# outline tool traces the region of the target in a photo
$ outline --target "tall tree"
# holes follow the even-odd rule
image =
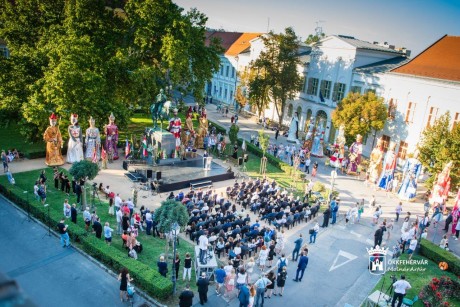
[[[345,127],[345,135],[348,143],[352,143],[358,133],[365,137],[371,130],[378,131],[383,129],[387,116],[387,108],[382,97],[377,97],[373,92],[369,92],[363,95],[356,93],[349,93],[338,105],[337,109],[332,112],[332,120],[335,127],[339,128],[342,123]]]
[[[249,67],[249,71],[248,87],[249,91],[248,96],[250,105],[255,107],[259,118],[261,118],[264,111],[268,108],[270,100],[270,84],[266,74],[265,69],[254,68],[253,65],[255,63],[251,63]]]
[[[326,37],[326,34],[321,32],[320,34],[310,34],[305,41],[305,44],[310,45],[311,45],[319,41],[323,38]]]
[[[423,132],[418,148],[420,152],[419,158],[423,165],[430,174],[431,176],[427,181],[430,186],[433,183],[437,174],[442,171],[446,164],[452,161],[453,163],[452,170],[457,170],[460,165],[460,127],[458,124],[451,128],[450,113],[447,112],[438,118],[432,126],[426,128]],[[451,171],[451,187],[456,187],[460,181],[460,174],[456,171]]]
[[[262,36],[265,48],[261,53],[259,57],[254,63],[253,68],[265,71],[265,77],[265,81],[270,91],[270,95],[273,100],[276,112],[279,118],[280,126],[284,117],[286,103],[288,99],[293,99],[298,92],[302,85],[302,77],[297,68],[301,65],[301,61],[298,56],[299,44],[299,40],[292,28],[288,27],[284,33],[276,34],[271,32],[266,36]]]

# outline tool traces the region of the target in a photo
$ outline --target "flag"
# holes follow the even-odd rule
[[[129,142],[127,138],[126,140],[125,151],[125,159],[127,159],[130,155],[131,151],[131,147]]]
[[[95,146],[93,150],[92,158],[92,162],[94,163],[98,163],[97,150],[97,146]]]
[[[147,142],[146,138],[144,135],[142,142],[142,149],[143,147],[142,152],[144,157],[148,157]]]
[[[325,102],[324,98],[322,94],[322,92],[320,89],[319,96],[321,102]]]

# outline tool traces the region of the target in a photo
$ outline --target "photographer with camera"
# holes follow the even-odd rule
[[[396,306],[400,307],[402,305],[403,299],[406,294],[407,290],[411,289],[411,285],[405,279],[405,275],[401,275],[401,279],[393,283],[394,294],[393,297],[391,307],[395,307],[396,300],[398,300],[398,305]],[[396,281],[396,278],[392,279]]]

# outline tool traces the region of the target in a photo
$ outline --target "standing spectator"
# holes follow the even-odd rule
[[[292,253],[292,257],[291,260],[293,261],[297,261],[299,255],[300,249],[302,245],[303,242],[302,233],[300,233],[298,238],[294,241],[295,245],[294,249]]]
[[[109,245],[111,245],[112,239],[112,234],[113,230],[114,229],[110,228],[109,222],[106,222],[104,228],[104,232],[105,242]]]
[[[279,129],[277,126],[275,129],[275,139],[276,141],[279,135]]]
[[[198,280],[196,284],[198,288],[199,298],[201,306],[205,304],[203,303],[207,303],[207,295],[209,283],[209,281],[206,276],[206,274],[207,273],[203,272]]]
[[[310,174],[310,170],[309,170],[311,162],[310,156],[308,154],[305,160],[305,172],[306,174]]]
[[[456,233],[455,236],[455,240],[458,240],[459,239],[460,229],[460,222],[458,221],[455,228]]]
[[[296,278],[294,279],[292,279],[296,282],[301,282],[304,274],[304,272],[308,264],[308,259],[307,252],[303,251],[305,252],[302,252],[302,255],[299,260],[297,269],[296,274]],[[300,277],[299,275],[300,273]]]
[[[219,297],[221,294],[220,292],[225,282],[225,279],[227,275],[224,269],[224,267],[222,264],[219,268],[215,270],[216,284],[216,293]]]
[[[184,289],[179,296],[179,307],[192,307],[193,303],[194,294],[190,289],[190,285],[188,282],[185,287],[185,291]]]
[[[165,278],[168,272],[167,263],[166,264],[164,256],[160,256],[160,258],[158,262],[157,263],[158,270],[160,274]]]
[[[396,217],[395,221],[397,222],[399,221],[399,217],[402,212],[402,202],[399,202],[399,203],[396,207],[395,211]]]
[[[254,302],[256,294],[256,289],[255,285],[251,285],[250,290],[249,288],[250,295],[249,299],[249,303],[248,307],[252,307],[254,306]]]
[[[203,231],[205,232],[199,237],[199,250],[200,248],[199,260],[201,264],[205,264],[206,259],[205,259],[208,248],[208,244],[207,231]]]
[[[259,254],[259,266],[260,270],[264,270],[266,263],[266,259],[267,261],[269,251],[268,251],[266,246],[264,245],[263,245]]]
[[[64,175],[64,186],[66,195],[69,196],[70,192],[70,181],[67,175]]]
[[[228,274],[227,275],[225,283],[225,292],[224,297],[227,298],[229,297],[231,292],[234,290],[235,284],[235,279],[236,277],[235,270],[232,265],[231,267],[231,262],[229,263],[230,269],[230,273]]]
[[[376,231],[375,230],[374,237],[374,249],[377,246],[381,246],[382,241],[383,237],[383,230],[381,226],[380,225]]]
[[[260,306],[263,307],[264,304],[265,292],[268,286],[272,284],[271,280],[267,278],[268,277],[262,275],[255,283],[254,285],[256,288],[256,296],[255,303],[254,307],[258,307]],[[260,299],[261,300],[261,304],[259,305],[259,304]]]
[[[357,201],[358,212],[357,223],[359,223],[361,218],[361,216],[364,210],[364,202],[358,203]]]
[[[240,304],[239,306],[242,307],[248,307],[249,303],[250,293],[249,294],[249,289],[246,285],[242,285],[239,292],[238,297]]]
[[[97,238],[101,239],[102,238],[102,234],[103,228],[100,222],[100,218],[96,216],[94,220],[93,225],[92,227],[96,235],[96,239]]]
[[[336,223],[337,213],[339,209],[339,199],[337,198],[335,198],[331,203],[330,205],[332,214],[332,218],[331,225]]]
[[[118,279],[120,282],[120,298],[123,303],[125,298],[127,301],[128,299],[127,292],[127,288],[128,282],[132,281],[133,280],[130,276],[127,268],[123,268],[120,273],[118,277]]]
[[[39,183],[40,182],[36,181],[34,187],[34,196],[37,201],[40,201],[40,197],[38,193],[39,187]]]
[[[453,220],[452,211],[448,210],[448,215],[445,221],[445,226],[443,230],[447,233],[449,228],[449,226],[452,222]],[[35,191],[35,186],[34,189]]]
[[[5,150],[2,150],[1,154],[1,158],[3,165],[4,169],[4,173],[6,173],[8,170],[8,158],[6,154]]]
[[[75,189],[76,185],[76,179],[73,177],[71,181],[71,183],[72,193],[75,194],[76,192],[76,187]]]
[[[123,231],[127,231],[130,226],[130,220],[129,213],[125,212],[122,217],[122,229]]]
[[[316,177],[317,172],[318,168],[318,163],[319,162],[315,161],[313,166],[312,175],[311,173],[312,177]]]
[[[46,175],[46,171],[44,170],[42,170],[39,177],[39,180],[41,184],[46,184],[47,179]]]
[[[277,291],[278,289],[279,291],[279,295],[282,296],[283,296],[284,289],[286,278],[287,280],[287,268],[285,267],[284,266],[282,270],[277,276],[277,290],[276,289],[274,295],[277,296]]]
[[[394,293],[391,306],[395,307],[396,300],[398,300],[398,305],[396,306],[400,307],[402,305],[403,301],[405,295],[407,290],[411,289],[411,285],[405,280],[405,275],[401,275],[401,279],[397,281],[393,284]]]
[[[117,230],[117,234],[120,235],[121,235],[122,231],[122,219],[123,217],[121,209],[120,211],[119,209],[116,213]],[[147,234],[149,234],[148,232]]]
[[[178,278],[179,270],[181,261],[179,255],[180,254],[176,254],[175,262],[174,263],[175,269],[176,281]]]
[[[276,278],[276,276],[274,272],[272,271],[270,271],[267,276],[271,283],[267,285],[267,287],[266,298],[271,299],[272,294],[274,289]]]
[[[68,225],[65,225],[64,222],[65,222],[65,218],[61,218],[61,219],[57,226],[59,231],[60,236],[61,244],[63,248],[68,247],[70,247],[70,240],[69,236],[67,232]]]
[[[316,242],[316,238],[317,234],[319,231],[319,224],[317,221],[315,225],[310,231],[310,242],[308,243],[312,244]],[[296,260],[297,262],[297,259]]]
[[[323,223],[321,227],[323,228],[328,227],[329,221],[329,217],[331,210],[328,208],[327,207],[323,213]]]
[[[244,268],[240,268],[237,273],[237,277],[236,282],[237,288],[240,292],[242,286],[247,284],[248,279],[248,275],[245,270]]]
[[[251,256],[245,266],[246,270],[248,274],[248,284],[249,282],[250,277],[253,272],[255,264],[254,258],[252,257]]]
[[[89,211],[89,207],[86,207],[85,211],[83,213],[83,217],[85,224],[85,230],[88,231],[91,223],[91,215]]]
[[[59,181],[60,175],[57,167],[55,167],[53,168],[53,172],[54,186],[57,191],[59,188]]]
[[[114,201],[115,210],[117,211],[120,210],[121,204],[122,204],[122,200],[119,194],[117,193],[115,198]]]
[[[77,213],[76,204],[73,204],[71,208],[71,221],[76,224],[77,222]]]
[[[191,270],[192,260],[190,254],[191,253],[186,253],[184,261],[183,279],[184,282],[187,275],[188,277],[188,281],[192,280],[191,279]]]
[[[45,204],[46,200],[46,185],[43,183],[41,183],[39,187],[38,192],[37,192],[40,197],[42,204]]]

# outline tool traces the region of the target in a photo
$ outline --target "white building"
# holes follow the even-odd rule
[[[306,130],[309,124],[310,118],[314,118],[317,125],[320,121],[325,131],[325,142],[333,142],[336,132],[331,123],[331,113],[337,106],[337,102],[341,101],[349,91],[357,91],[360,89],[352,86],[353,72],[355,68],[391,59],[405,57],[405,51],[395,50],[394,46],[374,44],[356,39],[348,36],[333,35],[325,38],[313,46],[310,56],[311,58],[306,70],[305,86],[299,94],[298,98],[286,104],[286,114],[285,123],[287,126],[291,118],[293,109],[299,113],[300,125],[300,129]],[[373,89],[377,86],[372,83],[368,89]]]
[[[236,89],[239,83],[237,72],[242,70],[248,65],[251,60],[255,59],[259,56],[261,49],[261,42],[257,39],[263,33],[246,33],[234,32],[212,31],[207,31],[206,38],[208,42],[212,38],[217,38],[221,40],[221,44],[225,52],[220,55],[220,70],[214,74],[212,80],[207,83],[205,90],[205,94],[212,99],[212,103],[221,102],[230,105],[235,104],[235,95]]]
[[[376,138],[383,137],[385,149],[391,141],[397,144],[396,149],[401,160],[405,159],[407,153],[415,149],[422,133],[425,128],[433,124],[436,119],[449,110],[452,124],[457,124],[460,120],[460,37],[446,35],[430,46],[412,60],[397,63],[397,59],[365,66],[355,69],[353,75],[352,86],[360,86],[363,92],[370,89],[376,90],[376,94],[384,98],[389,107],[388,120],[383,130],[377,133]],[[363,154],[369,156],[373,142],[374,136],[368,136],[368,140],[363,149]]]

